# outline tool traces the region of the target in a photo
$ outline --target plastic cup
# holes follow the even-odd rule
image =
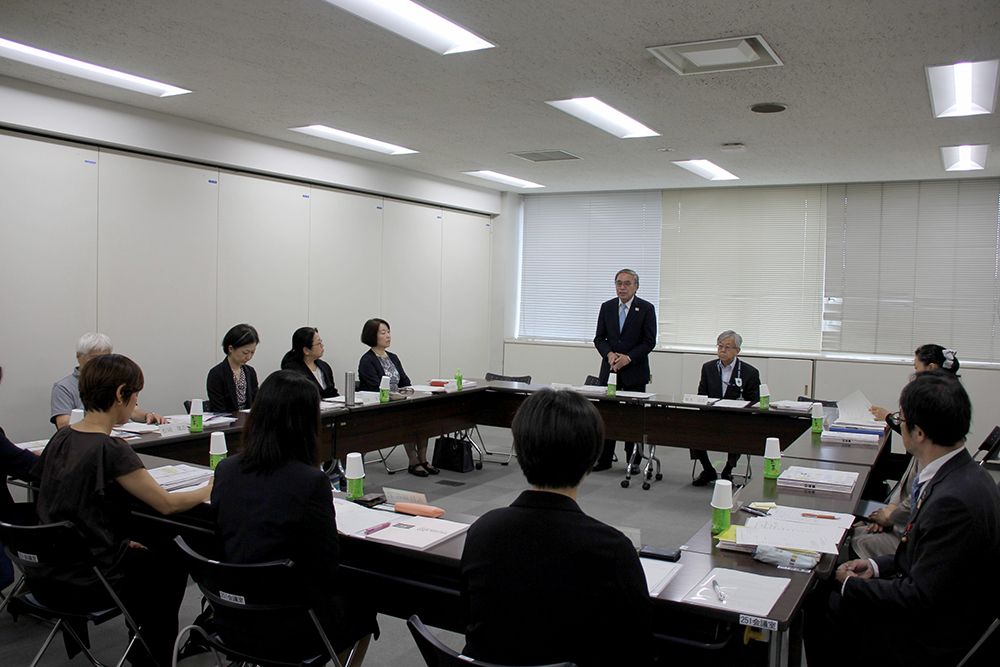
[[[728,480],[720,480],[715,482],[711,505],[713,509],[712,516],[712,527],[711,531],[713,535],[717,535],[729,529],[731,523],[732,493],[732,483]]]
[[[780,442],[778,438],[774,437],[770,437],[766,439],[764,458],[765,458],[765,468],[764,477],[774,479],[778,477],[780,473],[780,461],[781,457]]]
[[[609,375],[607,387],[607,396],[616,396],[617,380],[617,373],[610,373]]]
[[[363,489],[364,467],[362,455],[357,452],[352,452],[347,455],[347,462],[345,476],[347,479],[347,492],[349,500],[356,500],[364,495]]]
[[[210,436],[210,467],[213,471],[221,461],[227,457],[228,451],[224,433],[219,432],[213,432]]]
[[[769,410],[769,404],[770,398],[768,385],[765,383],[760,384],[760,409],[765,410]]]
[[[812,406],[812,433],[821,433],[823,429],[824,413],[823,407],[821,403],[814,403]]]
[[[84,416],[85,411],[81,409],[73,409],[70,414],[69,424],[73,424],[78,422],[82,420]]]
[[[203,410],[202,399],[191,399],[190,416],[191,420],[190,431],[194,433],[203,432]]]

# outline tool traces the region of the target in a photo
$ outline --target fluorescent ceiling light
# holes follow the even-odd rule
[[[162,97],[185,94],[191,91],[141,77],[45,51],[36,48],[0,38],[0,56],[42,68],[158,97]]]
[[[492,181],[521,188],[541,188],[546,186],[489,170],[480,170],[476,171],[462,172],[463,174]]]
[[[417,151],[400,146],[321,125],[312,125],[288,129],[293,131],[366,149],[390,155],[416,154]]]
[[[594,97],[587,97],[563,100],[549,101],[545,103],[593,125],[619,138],[632,138],[656,136],[661,136],[651,129]]]
[[[989,144],[985,145],[968,145],[941,147],[941,152],[944,165],[946,171],[963,171],[980,170],[985,168]]]
[[[382,27],[442,55],[492,48],[494,45],[439,15],[409,0],[326,0],[326,2]]]
[[[691,159],[693,160],[676,161],[672,161],[673,164],[692,172],[709,180],[715,181],[720,180],[737,180],[740,178],[709,161],[704,159]]]
[[[927,67],[926,71],[934,117],[954,117],[994,113],[995,107],[1000,60],[966,62],[943,66]]]

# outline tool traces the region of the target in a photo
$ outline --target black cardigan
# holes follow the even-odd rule
[[[295,358],[292,352],[286,353],[281,362],[281,370],[288,370],[300,373],[309,378],[316,386],[320,392],[321,398],[331,398],[339,396],[339,392],[335,385],[332,368],[327,363],[320,359],[315,360],[315,364],[321,371],[326,385],[325,389],[321,387],[315,376],[302,359]]]
[[[380,361],[373,351],[369,350],[361,358],[359,362],[358,376],[360,383],[359,391],[378,391],[384,372]],[[405,372],[397,355],[387,351],[388,357],[399,373],[399,388],[406,387],[412,384]]]
[[[234,412],[238,411],[236,387],[231,368],[227,359],[223,359],[223,361],[209,371],[206,386],[210,405],[205,410],[211,412]],[[246,408],[251,406],[258,389],[258,379],[255,371],[250,365],[244,365],[244,370],[247,384],[246,397]]]

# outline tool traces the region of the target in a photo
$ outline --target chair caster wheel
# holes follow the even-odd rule
[[[388,476],[389,475],[392,475],[396,473],[394,472],[396,471],[391,470],[387,471]]]
[[[663,477],[664,476],[660,473],[657,473],[655,476],[655,480],[658,481],[662,481]]]
[[[650,484],[647,480],[646,482],[643,482],[642,487],[643,490],[649,490],[651,485]]]
[[[630,483],[629,480],[622,480],[621,483],[621,487],[624,488],[628,488]]]
[[[475,469],[478,470],[482,470],[483,466],[484,465],[480,462],[479,462],[475,464]]]
[[[509,462],[501,462],[501,465],[504,466],[508,466],[509,464]]]

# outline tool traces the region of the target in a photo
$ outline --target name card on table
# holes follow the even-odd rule
[[[162,436],[166,436],[186,434],[190,433],[190,423],[183,421],[172,421],[160,425],[160,432]]]

